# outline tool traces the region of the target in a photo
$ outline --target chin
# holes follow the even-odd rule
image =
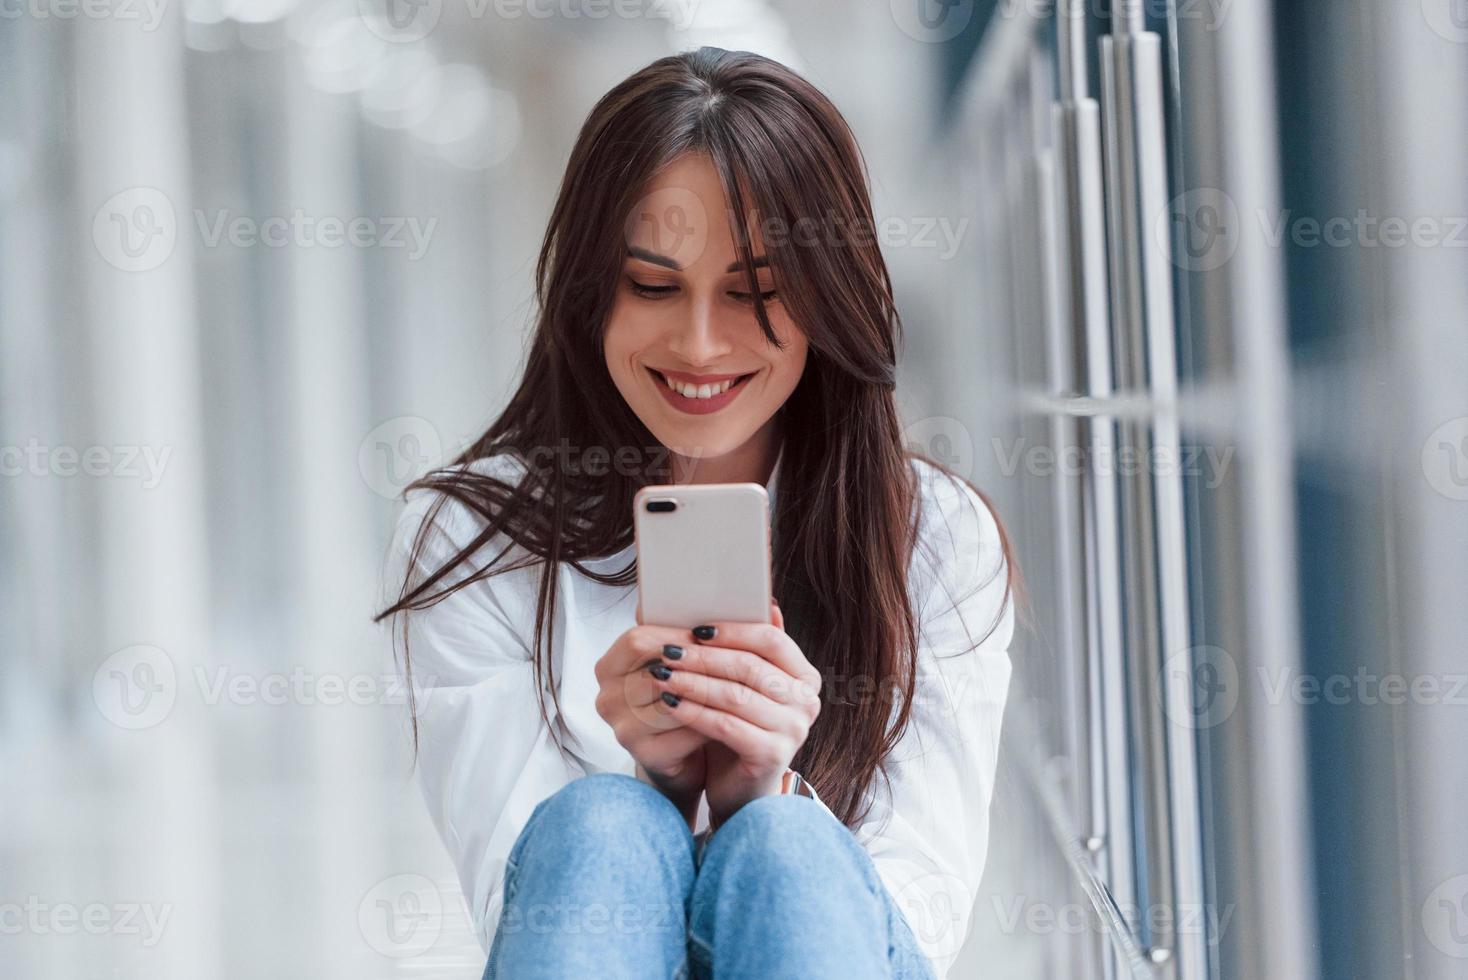
[[[738,448],[739,443],[727,443],[723,441],[696,443],[678,439],[664,441],[664,445],[672,452],[683,458],[692,459],[714,459],[727,455]]]
[[[655,434],[666,448],[681,457],[695,459],[713,459],[732,453],[744,444],[748,437],[740,438],[739,433],[726,426],[720,426],[718,432],[710,431],[699,432],[695,429],[682,428]]]

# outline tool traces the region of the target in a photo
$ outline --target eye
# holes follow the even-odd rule
[[[748,303],[752,302],[752,297],[750,293],[741,291],[730,291],[729,295],[739,302],[744,303]],[[766,303],[774,301],[778,295],[775,289],[760,292],[761,300]]]
[[[664,297],[676,291],[677,287],[673,285],[660,285],[643,283],[629,276],[626,281],[635,294],[649,298],[657,298]]]

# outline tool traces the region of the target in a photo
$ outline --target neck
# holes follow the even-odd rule
[[[696,458],[673,454],[674,483],[692,484],[750,482],[767,485],[772,474],[779,454],[781,439],[777,416],[773,417],[744,444],[732,452],[716,457]]]

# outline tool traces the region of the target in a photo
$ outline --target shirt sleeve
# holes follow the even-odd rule
[[[427,608],[406,614],[408,648],[418,715],[420,786],[430,815],[454,863],[479,941],[487,955],[503,903],[503,880],[507,855],[536,805],[585,772],[558,751],[540,711],[531,658],[534,588],[541,567],[532,566],[475,581]],[[429,514],[436,493],[420,490],[411,495],[398,521],[383,583],[395,598],[408,568],[415,537],[427,518],[432,517],[414,572],[414,582],[433,572],[470,540],[483,523],[463,505],[450,500],[434,515]],[[511,543],[502,533],[478,551],[469,564],[479,569]],[[440,584],[460,581],[473,571],[462,564]],[[551,724],[560,724],[553,700],[545,699]],[[401,646],[402,622],[393,622]],[[517,557],[510,553],[495,566]]]
[[[987,505],[972,489],[926,466],[929,488],[919,547],[910,575],[921,604],[917,677],[908,728],[886,761],[890,796],[880,776],[874,781],[871,810],[856,832],[939,977],[945,976],[963,946],[987,854],[990,804],[994,790],[1001,722],[1011,671],[1008,649],[1013,631],[1013,602],[1006,597],[1007,572],[998,525]]]

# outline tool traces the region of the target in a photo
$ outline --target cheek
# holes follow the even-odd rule
[[[773,372],[785,387],[793,389],[803,373],[808,355],[808,344],[802,332],[797,329],[786,315],[772,321],[777,337],[786,345],[783,351],[776,351],[771,348],[771,360],[773,367]]]
[[[603,346],[608,365],[614,376],[625,373],[630,369],[630,361],[643,344],[639,332],[638,318],[632,315],[626,304],[618,299],[608,317],[603,340]]]

